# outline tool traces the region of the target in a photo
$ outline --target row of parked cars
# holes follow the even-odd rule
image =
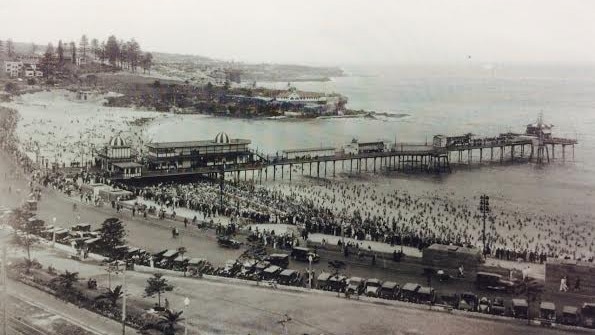
[[[475,312],[526,319],[529,318],[529,305],[526,299],[516,298],[511,300],[508,308],[504,298],[498,297],[491,299],[484,297],[478,297],[474,292],[464,292],[460,294],[439,294],[434,288],[413,283],[407,283],[402,286],[392,281],[381,281],[377,279],[365,279],[358,277],[348,278],[342,275],[334,275],[323,272],[317,278],[317,287],[323,290],[341,292],[347,295],[361,295],[392,300],[398,300],[420,304],[441,305],[447,308]],[[594,328],[595,310],[595,303],[585,303],[580,309],[573,306],[564,306],[559,314],[554,303],[544,301],[540,303],[538,316],[535,321],[543,325],[553,325],[557,323],[569,325],[581,325],[590,328]]]

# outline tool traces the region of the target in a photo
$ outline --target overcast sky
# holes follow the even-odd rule
[[[193,54],[234,61],[320,64],[335,65],[372,63],[433,62],[464,62],[468,57],[486,63],[511,62],[590,62],[595,61],[595,1],[591,0],[492,0],[372,0],[360,1],[338,0],[208,0],[0,0],[0,39],[45,44],[61,39],[78,41],[83,33],[102,40],[112,33],[123,39],[135,38],[145,50]]]

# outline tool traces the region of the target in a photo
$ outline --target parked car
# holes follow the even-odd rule
[[[506,309],[504,303],[504,299],[500,297],[495,297],[492,303],[492,305],[490,311],[491,314],[496,315],[504,316],[506,313]]]
[[[459,310],[470,311],[477,311],[478,303],[479,302],[478,297],[473,293],[469,292],[465,292],[461,294],[460,299],[458,304],[458,308]]]
[[[489,313],[491,309],[491,301],[486,297],[481,297],[478,304],[478,311],[481,313]]]
[[[459,304],[460,298],[458,294],[454,293],[452,294],[446,294],[440,295],[438,299],[440,304],[443,305],[447,306],[451,308],[457,309]]]
[[[584,327],[591,328],[595,328],[595,303],[584,303],[581,309],[581,322]]]
[[[279,273],[278,280],[279,283],[284,285],[297,286],[302,286],[303,282],[303,279],[301,275],[298,271],[290,269],[286,269]]]
[[[420,287],[416,295],[416,301],[417,303],[434,305],[436,298],[435,290],[433,288],[429,287]]]
[[[265,257],[265,260],[268,261],[273,265],[275,265],[285,269],[289,266],[289,255],[285,254],[272,254]]]
[[[524,318],[524,319],[528,318],[528,304],[526,299],[522,299],[514,298],[516,299],[512,299],[512,303],[511,312],[513,317],[518,318]]]
[[[225,277],[235,277],[237,273],[241,270],[241,266],[237,261],[233,260],[228,260],[223,268],[222,268],[218,271],[218,275]]]
[[[261,277],[261,279],[266,281],[271,280],[277,280],[279,274],[284,270],[280,267],[275,265],[272,265],[263,270]]]
[[[293,247],[291,254],[291,257],[295,260],[301,261],[308,262],[311,255],[312,259],[312,262],[315,263],[319,261],[320,257],[317,253],[312,250],[308,248],[302,247]]]
[[[317,285],[318,289],[325,290],[330,290],[328,286],[329,285],[329,281],[332,275],[330,273],[322,272],[317,278]]]
[[[399,300],[410,302],[416,302],[416,294],[418,290],[419,290],[421,286],[419,284],[415,283],[407,283],[401,288],[399,296]]]
[[[541,324],[541,325],[550,326],[556,323],[556,308],[554,303],[550,302],[542,301],[540,304],[539,316],[539,320]]]
[[[393,300],[397,299],[399,291],[399,286],[396,282],[388,281],[384,281],[379,291],[379,297],[385,299]]]
[[[335,275],[337,276],[332,276],[329,280],[328,285],[331,291],[340,292],[344,292],[346,288],[347,284],[347,277],[346,277],[342,275]]]
[[[476,278],[476,287],[480,290],[486,289],[490,290],[499,291],[510,293],[517,293],[521,288],[520,282],[515,280],[511,281],[504,278],[499,274],[487,272],[478,272]]]
[[[379,280],[374,278],[375,279],[369,279],[366,283],[365,290],[366,296],[373,297],[377,297],[379,296],[379,292],[382,285],[382,281]]]
[[[240,248],[241,243],[227,236],[219,236],[217,239],[219,245],[223,247],[229,248],[236,249]]]
[[[579,324],[580,320],[579,314],[578,312],[578,308],[573,306],[564,306],[562,310],[561,323],[567,325],[577,326]]]
[[[363,278],[357,277],[350,277],[347,283],[347,289],[345,290],[351,294],[362,295],[365,289],[366,282]]]

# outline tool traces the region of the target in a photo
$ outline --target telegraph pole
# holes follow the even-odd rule
[[[8,323],[7,314],[7,306],[8,302],[7,287],[8,282],[7,281],[6,266],[6,262],[7,256],[6,258],[7,250],[6,245],[3,245],[2,256],[2,267],[1,272],[2,270],[3,286],[3,335],[7,335],[7,321]]]
[[[124,269],[122,273],[123,275],[123,286],[122,303],[122,335],[125,335],[126,327],[126,296],[127,292],[126,279],[126,263],[124,263]]]
[[[487,215],[490,211],[489,200],[489,196],[483,194],[480,198],[480,206],[479,208],[482,213],[483,219],[482,239],[483,243],[483,254],[485,257],[487,248],[486,247],[486,221]]]

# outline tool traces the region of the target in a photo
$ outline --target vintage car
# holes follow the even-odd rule
[[[323,273],[320,273],[316,280],[317,284],[317,288],[323,290],[329,290],[328,285],[329,285],[329,281],[332,275],[332,274],[325,272],[321,272]]]
[[[580,319],[578,311],[578,308],[573,306],[564,306],[562,310],[561,322],[562,324],[575,326],[579,324]]]
[[[289,269],[286,269],[279,273],[278,280],[278,282],[283,285],[298,286],[302,286],[303,282],[303,279],[301,275],[298,271]]]
[[[320,257],[317,253],[312,250],[308,248],[302,247],[294,247],[292,248],[291,257],[295,260],[307,262],[308,262],[311,255],[312,259],[312,262],[315,263],[319,261]]]
[[[457,309],[459,304],[460,298],[460,297],[457,293],[453,293],[451,294],[444,294],[440,295],[437,299],[438,300],[440,305],[446,306],[450,308]]]
[[[172,265],[172,270],[179,271],[186,271],[188,266],[189,258],[181,255],[180,255],[174,259]]]
[[[547,326],[551,326],[555,324],[557,320],[556,319],[556,308],[554,303],[545,301],[540,302],[539,317],[539,321],[541,325]]]
[[[521,318],[525,319],[528,318],[528,304],[526,299],[520,299],[516,298],[512,300],[511,313],[513,317],[517,318]]]
[[[433,288],[429,287],[420,287],[417,292],[416,294],[416,298],[415,299],[417,303],[424,304],[428,304],[432,305],[434,304],[436,300],[436,296],[435,291]]]
[[[408,302],[416,302],[416,298],[417,292],[421,287],[419,284],[415,283],[407,283],[400,289],[399,300],[400,300]]]
[[[289,255],[285,254],[272,254],[265,257],[265,260],[269,262],[273,265],[275,265],[285,269],[289,266]]]
[[[217,240],[219,245],[223,247],[235,249],[239,249],[241,245],[241,243],[233,239],[232,239],[228,236],[218,236]]]
[[[500,297],[496,297],[493,301],[490,309],[490,313],[494,315],[498,315],[503,316],[506,314],[506,309],[504,303],[504,299]]]
[[[583,326],[583,327],[590,328],[595,328],[595,303],[584,303],[581,309],[581,322]]]
[[[476,276],[476,282],[475,282],[477,289],[481,290],[485,289],[489,290],[500,291],[510,293],[518,293],[521,288],[520,282],[515,280],[511,281],[511,280],[504,279],[502,275],[488,272],[478,272]]]
[[[393,300],[397,299],[399,291],[399,285],[395,282],[390,281],[387,281],[383,282],[381,287],[379,291],[379,297],[385,299]]]
[[[336,275],[329,278],[328,285],[330,291],[340,292],[344,292],[346,288],[347,284],[347,277],[346,277],[342,275]]]
[[[166,269],[171,269],[173,266],[173,262],[179,255],[179,251],[174,249],[169,249],[161,252],[157,254],[155,258],[158,259],[155,266]]]
[[[363,294],[365,287],[366,283],[365,279],[358,277],[352,277],[348,279],[346,291],[350,294],[360,295]]]
[[[224,267],[220,268],[217,272],[217,275],[225,277],[235,277],[237,273],[239,273],[241,269],[241,264],[238,262],[234,260],[229,260],[225,263]]]
[[[191,274],[189,275],[198,276],[204,274],[209,274],[213,271],[213,267],[212,266],[206,259],[200,258],[192,258],[188,260],[187,267],[187,271]]]
[[[80,223],[73,226],[72,226],[71,230],[75,231],[84,232],[90,232],[91,230],[91,225],[86,223]]]
[[[465,292],[461,294],[460,299],[458,304],[458,308],[459,310],[470,311],[477,311],[478,304],[479,300],[477,296],[474,294],[470,292]]]
[[[284,270],[280,267],[275,265],[272,265],[263,270],[263,271],[261,275],[261,280],[268,281],[277,280],[279,274]]]
[[[382,281],[379,280],[374,278],[375,279],[370,279],[366,282],[365,291],[366,296],[373,297],[377,297],[379,296],[379,292],[382,285]]]
[[[486,314],[490,312],[492,303],[491,302],[487,297],[481,297],[478,304],[478,311],[481,313],[486,313]]]

